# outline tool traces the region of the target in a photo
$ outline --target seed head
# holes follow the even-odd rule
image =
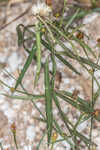
[[[16,126],[14,121],[11,125],[11,127],[10,127],[12,132],[15,133],[16,133]]]
[[[39,15],[43,17],[45,17],[49,16],[52,11],[52,10],[49,6],[44,3],[41,3],[39,0],[39,3],[38,1],[36,5],[33,5],[32,10],[32,14],[35,15]]]

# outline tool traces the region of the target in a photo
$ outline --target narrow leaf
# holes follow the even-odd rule
[[[69,130],[72,135],[75,134],[76,135],[75,136],[79,137],[83,142],[84,140],[84,143],[89,144],[96,144],[94,143],[86,137],[80,133],[76,130],[76,132],[74,133],[74,129],[73,131],[74,126],[73,125],[69,120],[67,117],[66,115],[65,117],[65,115],[61,109],[57,98],[55,93],[54,96],[54,100],[57,107],[61,115],[62,119],[67,127],[68,127]],[[68,124],[70,124],[70,125],[72,128],[70,128]]]
[[[15,86],[15,90],[16,90],[18,86],[21,82],[24,76],[24,75],[32,61],[32,59],[34,55],[36,50],[36,46],[34,44],[32,48],[32,49],[29,55],[23,68],[20,74]]]
[[[60,96],[58,97],[63,98],[61,99],[67,102],[72,105],[72,106],[76,108],[80,111],[87,112],[85,113],[93,112],[93,109],[87,105],[82,105],[84,104],[79,103],[79,101],[76,101],[60,93],[56,92],[57,96]]]
[[[45,100],[46,106],[45,104],[46,110],[46,115],[47,121],[47,125],[48,139],[48,146],[50,143],[52,131],[52,124],[53,120],[52,111],[52,94],[50,85],[49,70],[48,60],[47,58],[45,65],[45,77],[44,75],[45,79],[44,77],[45,85]]]
[[[1,94],[7,97],[12,99],[23,100],[34,100],[41,99],[45,97],[44,95],[29,95],[23,96],[13,95]]]
[[[46,133],[47,132],[44,132],[37,146],[36,145],[36,150],[39,150],[40,146],[41,145]]]
[[[59,54],[55,54],[58,59],[68,67],[70,68],[68,69],[70,69],[76,73],[76,74],[80,75],[80,74],[71,64],[60,55]]]
[[[88,65],[95,69],[96,69],[100,70],[100,66],[97,64],[93,62],[89,59],[87,59],[83,57],[80,56],[76,57],[78,56],[74,54],[73,56],[69,55],[68,55],[66,51],[62,51],[62,55],[66,55],[67,57],[67,55],[71,58],[77,60],[77,61]]]
[[[21,26],[24,26],[20,24],[21,25],[18,25],[16,29],[18,38],[18,46],[21,46],[23,42],[23,33],[21,29]]]
[[[82,48],[85,49],[87,49],[96,59],[96,55],[95,54],[89,46],[83,41],[78,39],[79,38],[73,37],[74,40],[79,43]]]
[[[67,25],[65,26],[66,30],[72,23],[77,16],[77,15],[79,12],[80,8],[78,8],[74,15],[72,15],[70,19],[67,21]]]
[[[80,75],[80,73],[67,61],[61,56],[57,54],[54,55],[60,60],[60,61],[66,65],[73,71],[77,74]],[[50,51],[51,51],[51,46],[45,41],[43,40],[41,41],[44,46]]]
[[[36,49],[37,63],[37,69],[35,79],[34,85],[35,87],[37,83],[39,78],[41,66],[41,44],[40,31],[40,26],[38,23],[36,26],[36,47],[37,51]]]
[[[90,111],[93,111],[92,107],[90,105],[90,103],[89,103],[83,99],[78,96],[77,95],[76,101],[86,107],[87,107],[88,110],[88,108],[92,110]],[[73,94],[73,93],[67,91],[61,90],[57,91],[60,93],[61,93],[61,94],[66,96],[69,97],[74,101]]]

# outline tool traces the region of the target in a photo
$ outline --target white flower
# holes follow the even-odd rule
[[[44,3],[42,3],[38,1],[36,5],[33,5],[32,10],[32,14],[35,15],[39,15],[44,17],[49,16],[52,11],[52,10],[49,6]]]

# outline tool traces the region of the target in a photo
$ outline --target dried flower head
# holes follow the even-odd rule
[[[97,46],[100,47],[100,38],[98,38],[97,41]]]
[[[99,39],[98,37],[97,42],[100,43],[100,38]]]
[[[52,0],[45,0],[47,5],[50,6],[52,6]]]
[[[47,3],[42,3],[38,1],[36,5],[33,5],[32,10],[32,14],[35,15],[39,15],[45,17],[49,16],[52,11],[52,9],[47,5],[45,4]]]
[[[96,117],[100,116],[100,109],[96,109],[94,112],[94,114]]]
[[[84,34],[82,32],[78,32],[76,36],[77,38],[81,40],[82,39],[84,38]]]
[[[12,132],[15,133],[16,133],[16,126],[14,121],[11,125],[11,127],[10,127]]]
[[[78,96],[78,94],[81,92],[79,90],[75,89],[72,94],[73,98],[76,100]]]

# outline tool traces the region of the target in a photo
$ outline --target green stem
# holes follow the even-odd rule
[[[52,143],[51,150],[53,150],[54,143]]]
[[[37,58],[37,69],[35,79],[34,85],[35,87],[37,83],[39,78],[41,67],[41,43],[40,30],[40,23],[37,23],[36,26],[36,44],[37,48],[36,52]]]
[[[13,133],[14,140],[16,148],[16,150],[18,150],[18,147],[16,139],[16,133]]]
[[[62,16],[60,22],[60,28],[62,25],[63,21],[63,17],[64,13],[67,0],[64,0],[64,5],[62,13]]]
[[[92,77],[92,103],[91,101],[92,105],[92,109],[94,106],[94,69],[91,70],[93,70]],[[90,134],[90,139],[92,142],[92,135],[93,123],[93,116],[91,117],[91,121]],[[89,147],[89,150],[91,150],[91,144]]]

